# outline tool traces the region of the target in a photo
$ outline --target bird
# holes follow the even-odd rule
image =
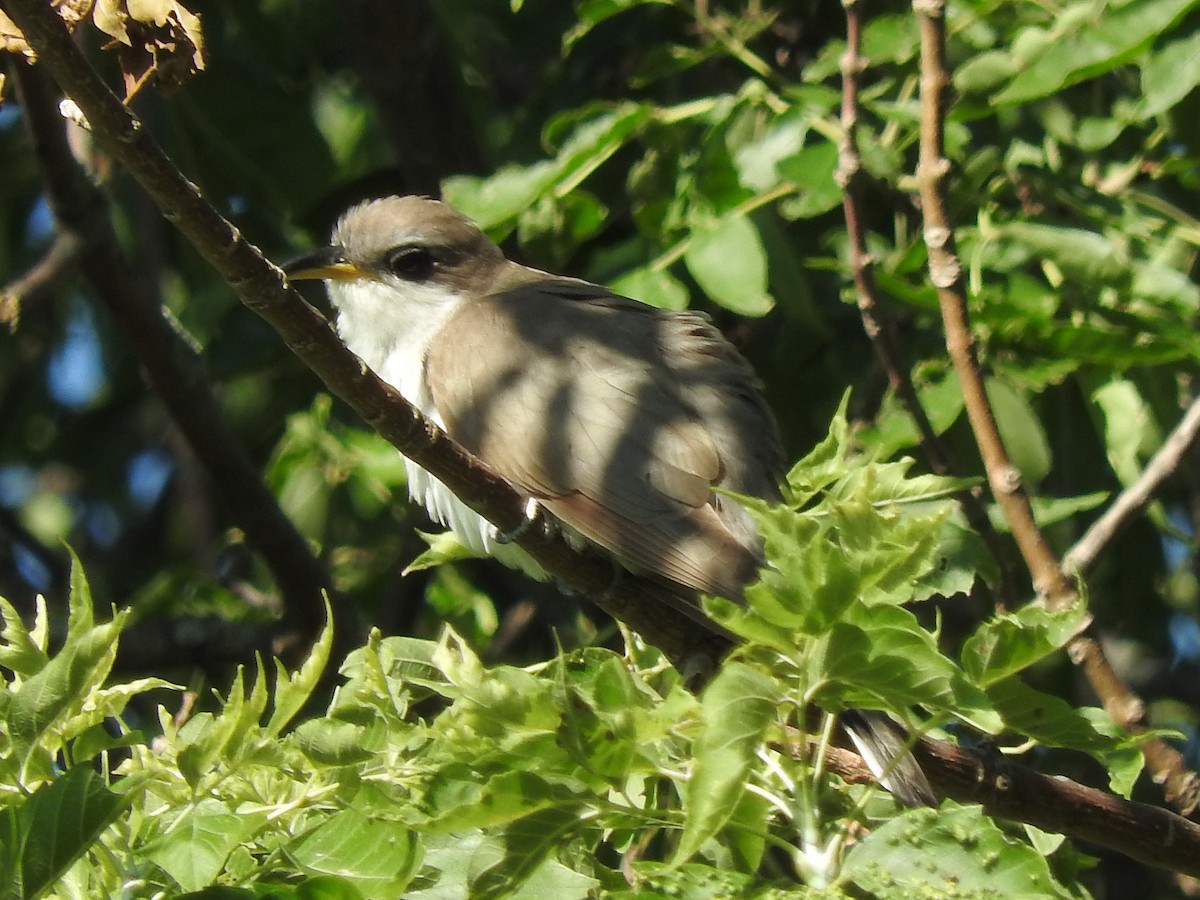
[[[547,273],[512,261],[473,221],[443,201],[419,196],[387,196],[354,205],[339,218],[327,244],[284,266],[289,280],[324,280],[344,345],[415,407],[537,505],[569,540],[607,553],[622,567],[660,582],[674,598],[710,594],[738,603],[764,563],[762,538],[738,495],[779,502],[786,460],[778,427],[752,367],[703,312],[658,309],[584,280]],[[405,458],[410,496],[472,550],[538,574],[533,561],[424,468]],[[935,805],[926,778],[904,748],[903,732],[881,713],[853,711],[847,731],[888,787],[906,805]],[[683,604],[706,622],[693,598]]]

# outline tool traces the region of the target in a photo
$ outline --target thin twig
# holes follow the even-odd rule
[[[879,293],[874,275],[874,261],[867,248],[863,215],[864,173],[856,135],[859,112],[859,78],[869,62],[861,53],[862,8],[860,0],[843,0],[847,23],[847,48],[840,61],[842,79],[841,138],[839,145],[839,163],[835,176],[841,186],[849,249],[849,264],[855,285],[857,304],[864,328],[888,377],[890,385],[916,425],[922,450],[934,472],[945,475],[954,473],[956,468],[926,413],[910,376],[910,368],[896,338],[894,323],[887,309],[879,300]],[[990,521],[977,492],[965,490],[957,493],[956,498],[971,528],[980,535],[997,564],[999,576],[995,591],[1000,608],[1007,607],[1017,599],[1012,562]]]
[[[1101,552],[1131,520],[1143,510],[1162,483],[1177,471],[1184,456],[1200,433],[1200,397],[1193,403],[1136,480],[1124,489],[1105,512],[1063,556],[1062,566],[1069,572],[1086,573],[1093,565]]]
[[[1004,515],[1033,578],[1034,586],[1052,608],[1066,608],[1078,602],[1078,593],[1051,550],[1037,524],[1018,469],[1012,464],[1000,437],[979,366],[967,310],[964,275],[956,249],[952,222],[948,213],[947,186],[951,165],[944,152],[944,131],[950,83],[945,57],[944,0],[913,0],[921,35],[921,82],[920,147],[916,178],[924,215],[924,235],[928,253],[930,277],[938,295],[949,352],[962,389],[966,410],[993,494]],[[1083,672],[1115,721],[1133,734],[1145,733],[1144,704],[1116,675],[1095,638],[1085,632],[1067,646],[1069,656]],[[1154,781],[1164,785],[1167,803],[1188,814],[1200,804],[1200,782],[1186,765],[1182,755],[1161,740],[1150,737],[1139,745]]]
[[[74,274],[73,265],[83,251],[85,242],[79,235],[69,231],[59,231],[55,235],[50,246],[39,260],[29,270],[0,289],[0,325],[16,329],[22,305],[35,300],[47,293],[64,277]]]

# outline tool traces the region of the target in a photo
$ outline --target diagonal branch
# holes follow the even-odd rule
[[[1076,571],[1083,573],[1090,569],[1101,552],[1132,518],[1141,512],[1164,481],[1177,471],[1185,454],[1200,434],[1200,398],[1194,400],[1182,418],[1147,465],[1141,475],[1123,491],[1105,512],[1063,556],[1063,568],[1070,572]]]
[[[134,114],[110,91],[76,47],[59,18],[43,0],[4,0],[5,7],[54,78],[80,109],[99,141],[136,179],[175,226],[238,294],[245,305],[273,326],[287,344],[325,383],[331,392],[348,403],[360,417],[409,457],[440,479],[467,504],[505,533],[516,533],[525,521],[525,500],[518,492],[452,441],[346,349],[323,316],[286,284],[282,272],[209,204],[197,187],[183,176]],[[730,646],[728,640],[662,603],[662,587],[644,578],[624,577],[615,585],[612,564],[595,556],[576,552],[560,537],[527,527],[516,541],[545,569],[659,646],[686,673],[697,674],[710,670]]]
[[[281,510],[221,409],[199,355],[168,321],[159,305],[148,296],[130,268],[109,218],[106,200],[71,153],[63,120],[43,72],[21,63],[13,71],[22,111],[62,241],[75,250],[81,272],[91,288],[123,330],[149,382],[209,474],[214,488],[249,542],[260,553],[285,601],[287,625],[299,633],[278,635],[289,644],[304,644],[319,632],[325,617],[324,592],[331,587],[329,577],[304,538]],[[349,625],[349,616],[340,616],[340,624]]]
[[[885,306],[879,302],[879,293],[874,275],[873,260],[867,249],[863,216],[864,171],[857,143],[859,77],[869,62],[861,55],[862,0],[843,0],[847,22],[847,48],[840,61],[842,79],[841,138],[838,169],[835,175],[841,187],[849,248],[849,263],[856,290],[857,303],[864,328],[888,377],[890,385],[907,410],[918,430],[921,446],[932,469],[939,474],[950,474],[956,471],[947,450],[932,426],[910,377],[910,368],[896,338],[894,323]],[[980,535],[997,564],[999,577],[996,593],[1002,606],[1011,605],[1017,596],[1012,562],[990,521],[977,492],[965,490],[957,493],[956,498],[971,528]]]
[[[930,277],[938,295],[948,349],[961,387],[970,424],[984,463],[990,488],[1008,523],[1033,579],[1034,587],[1052,608],[1067,608],[1078,601],[1077,589],[1063,570],[1036,523],[1019,471],[1012,463],[1003,444],[985,388],[968,315],[964,276],[955,245],[953,224],[948,213],[947,188],[951,165],[944,151],[944,132],[950,83],[945,54],[944,0],[913,0],[921,38],[921,78],[920,147],[916,178],[924,215],[924,237],[928,252]],[[1095,637],[1085,633],[1073,639],[1067,649],[1071,660],[1079,666],[1115,721],[1135,735],[1147,731],[1144,704],[1116,675]],[[1168,803],[1189,814],[1200,804],[1200,780],[1187,766],[1181,754],[1160,739],[1150,738],[1140,744],[1148,768],[1156,782],[1164,784]]]
[[[287,343],[325,382],[330,389],[402,451],[444,481],[465,502],[503,531],[513,531],[525,520],[521,495],[454,443],[346,350],[323,317],[284,284],[282,274],[217,213],[178,171],[132,115],[87,65],[50,7],[41,0],[0,0],[35,48],[41,60],[86,115],[99,139],[151,194],[165,214],[239,294],[245,304],[269,322]],[[1137,817],[1144,808],[1061,779],[1051,779],[1019,766],[1007,766],[1002,776],[990,777],[991,766],[981,756],[942,742],[923,740],[915,750],[931,781],[948,795],[985,804],[995,815],[1039,823],[1087,838],[1150,863],[1200,875],[1200,827],[1164,810],[1150,810],[1151,820]],[[526,530],[517,541],[543,567],[641,633],[679,666],[705,657],[714,660],[729,649],[729,643],[661,602],[661,587],[642,578],[627,577],[614,585],[609,563],[575,551],[560,538],[535,528]],[[858,757],[840,754],[830,760],[832,771],[854,778]],[[1047,816],[1047,810],[1062,811],[1069,795],[1078,797],[1073,815]]]
[[[0,325],[16,330],[22,305],[28,301],[35,300],[48,292],[62,279],[74,274],[73,268],[83,250],[83,241],[74,232],[58,231],[50,246],[34,266],[17,278],[0,288]]]

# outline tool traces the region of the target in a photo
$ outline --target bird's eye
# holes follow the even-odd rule
[[[434,255],[426,248],[413,245],[404,245],[389,251],[385,258],[386,264],[390,271],[402,278],[413,281],[423,281],[430,277],[434,269],[436,262]]]

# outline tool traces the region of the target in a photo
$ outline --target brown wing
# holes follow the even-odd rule
[[[758,564],[758,545],[752,530],[714,507],[713,485],[775,497],[781,463],[774,423],[758,396],[752,373],[733,349],[701,315],[664,312],[612,295],[591,284],[547,276],[462,307],[441,331],[457,339],[434,339],[426,360],[427,384],[449,433],[572,528],[629,563],[692,589],[736,598]]]

